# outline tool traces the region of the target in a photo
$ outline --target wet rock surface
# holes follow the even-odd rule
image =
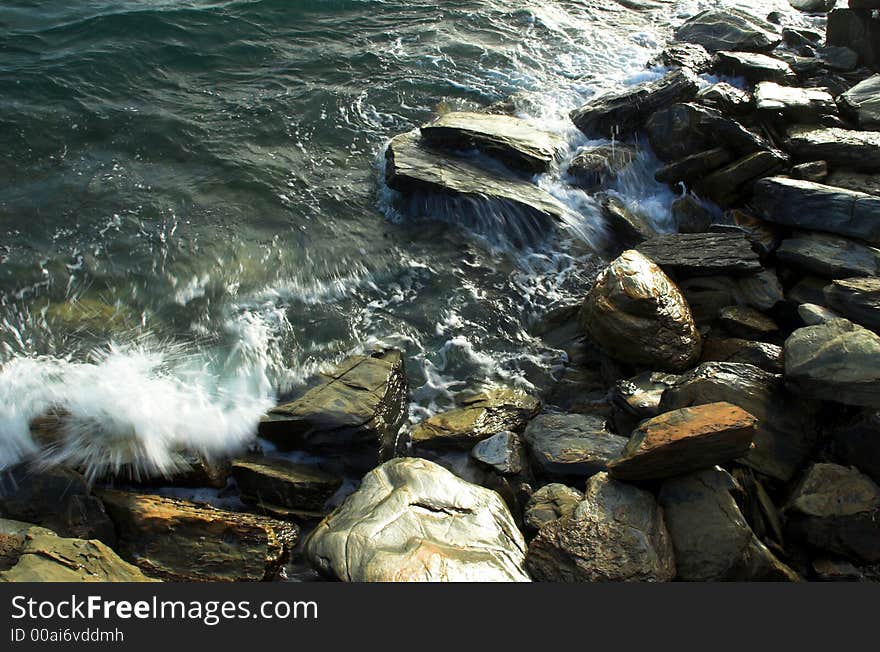
[[[237,460],[232,463],[232,472],[244,502],[255,505],[271,513],[284,510],[321,511],[326,501],[338,490],[342,483],[342,478],[323,471],[314,465],[298,464],[282,458],[260,457],[255,456]]]
[[[789,130],[785,147],[792,155],[801,160],[824,160],[833,165],[858,171],[880,171],[880,132],[851,130],[834,127],[827,128],[808,126],[796,126]]]
[[[877,74],[855,85],[841,96],[841,108],[854,118],[855,123],[862,129],[880,129],[880,74]]]
[[[831,279],[839,279],[848,277],[873,276],[880,273],[880,249],[854,240],[827,234],[811,232],[795,232],[794,237],[784,240],[776,252],[777,258],[787,264],[807,272]]]
[[[543,486],[533,493],[526,506],[524,516],[524,523],[528,531],[535,533],[547,524],[560,518],[566,517],[572,514],[577,506],[584,498],[584,494],[576,489],[560,483],[552,483]]]
[[[711,276],[724,274],[735,276],[752,274],[763,270],[758,258],[744,234],[714,233],[680,234],[659,235],[638,245],[637,250],[658,265],[667,273],[678,279],[699,276]]]
[[[505,476],[511,475],[516,476],[528,469],[528,462],[525,449],[519,436],[515,433],[508,431],[503,431],[484,440],[475,445],[471,452],[471,456],[476,462],[492,469]]]
[[[858,324],[875,331],[880,331],[880,277],[866,277],[835,280],[825,288],[824,294],[829,306],[842,316]]]
[[[688,20],[674,32],[677,40],[701,45],[711,52],[726,50],[765,52],[772,50],[781,42],[781,36],[776,26],[743,11],[732,9],[712,9],[698,14]]]
[[[577,186],[588,191],[593,191],[607,185],[615,180],[621,172],[631,165],[638,153],[634,147],[616,143],[611,145],[592,147],[579,152],[572,160],[568,167],[568,173],[575,181]]]

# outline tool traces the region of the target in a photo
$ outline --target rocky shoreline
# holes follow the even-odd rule
[[[602,198],[609,260],[577,305],[561,306],[533,327],[533,334],[564,353],[568,364],[538,396],[503,387],[466,394],[457,407],[409,426],[405,356],[394,349],[350,357],[266,414],[259,426],[260,443],[236,460],[209,460],[182,451],[180,473],[155,485],[136,478],[88,481],[77,470],[20,464],[0,481],[0,581],[265,581],[285,578],[293,565],[341,581],[878,581],[880,575],[880,101],[880,1],[851,0],[849,10],[800,0],[791,4],[804,11],[829,11],[826,35],[780,24],[781,16],[758,17],[734,10],[706,10],[684,23],[655,63],[671,69],[662,79],[595,98],[570,114],[574,124],[590,138],[610,138],[613,144],[581,149],[567,166],[570,183]],[[545,230],[570,210],[531,180],[558,163],[565,145],[558,137],[505,113],[503,105],[482,113],[453,112],[391,141],[387,150],[386,183],[406,197],[439,192],[477,201],[501,202]],[[672,208],[678,232],[662,233],[604,189],[647,146],[663,163],[656,178],[682,193]],[[49,448],[65,416],[61,411],[32,423],[35,438]],[[214,506],[194,499],[212,487]],[[480,150],[482,158],[462,155],[462,150]]]

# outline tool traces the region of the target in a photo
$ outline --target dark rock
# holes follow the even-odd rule
[[[687,368],[699,359],[701,342],[687,303],[679,290],[659,267],[637,251],[629,250],[616,259],[600,274],[585,300],[579,315],[579,321],[593,341],[615,359],[632,364],[641,364],[658,369],[674,371]]]
[[[773,320],[754,308],[743,306],[734,305],[723,308],[719,314],[719,322],[723,329],[735,337],[740,337],[746,339],[766,339],[779,331],[779,327]]]
[[[712,9],[697,14],[675,30],[675,39],[681,42],[696,43],[704,46],[708,51],[733,50],[759,52],[770,52],[781,42],[781,37],[776,26],[743,11],[732,9]]]
[[[825,289],[824,294],[829,306],[845,317],[865,327],[880,332],[880,278],[876,277],[837,279]]]
[[[386,181],[389,187],[403,193],[422,192],[437,193],[503,202],[539,219],[562,220],[569,210],[549,194],[532,183],[512,174],[499,169],[490,170],[475,164],[470,160],[432,149],[421,141],[420,131],[416,130],[393,138],[386,152]]]
[[[248,514],[220,510],[210,506],[172,498],[113,490],[102,490],[99,495],[116,527],[119,553],[151,576],[172,581],[257,581],[272,579],[292,550],[299,533],[298,527],[291,523]]]
[[[836,279],[877,275],[880,271],[880,249],[869,246],[850,239],[819,233],[805,231],[796,233],[794,237],[784,240],[776,253],[779,260],[797,268],[832,279]]]
[[[540,410],[540,401],[520,390],[503,388],[490,390],[467,398],[457,408],[431,416],[417,425],[410,434],[414,446],[428,448],[450,448],[468,450],[477,443],[504,430],[521,432],[529,421]]]
[[[774,374],[782,373],[784,368],[783,347],[763,342],[758,342],[742,339],[713,337],[709,336],[704,342],[701,362],[727,362],[749,364]]]
[[[551,483],[540,488],[533,493],[525,509],[524,523],[528,531],[535,533],[549,523],[558,519],[570,516],[584,497],[583,493],[563,484]]]
[[[859,54],[848,47],[842,46],[826,46],[818,49],[818,54],[822,61],[830,70],[841,71],[845,72],[855,70],[858,64]]]
[[[745,78],[747,82],[754,83],[770,81],[779,82],[794,82],[798,78],[789,64],[779,59],[762,54],[745,52],[721,51],[717,53],[717,69],[723,73],[732,76]]]
[[[778,560],[757,537],[747,523],[731,493],[741,490],[734,478],[718,467],[693,474],[665,480],[659,494],[659,499],[676,556],[677,579],[685,581],[798,581],[798,575]]]
[[[829,168],[826,161],[812,161],[814,162],[805,163],[794,166],[791,171],[794,178],[815,183],[821,183],[825,182],[829,174]]]
[[[793,47],[802,46],[811,46],[820,43],[824,35],[809,29],[787,27],[782,30],[782,35],[784,42],[788,45]]]
[[[570,116],[575,125],[588,136],[617,137],[626,137],[641,127],[651,114],[674,103],[690,100],[696,95],[698,88],[698,80],[690,69],[677,69],[657,81],[638,85],[619,92],[608,93],[592,100],[583,106],[571,112]]]
[[[652,62],[653,66],[659,66],[671,68],[687,68],[698,74],[708,72],[714,64],[714,57],[701,45],[690,43],[677,43],[669,46],[660,53]]]
[[[754,250],[764,257],[775,251],[779,243],[783,229],[775,224],[761,219],[741,210],[734,209],[726,212],[725,217],[735,226],[745,232]]]
[[[811,303],[824,306],[825,302],[824,294],[824,290],[828,282],[827,280],[816,276],[807,276],[786,291],[786,301],[796,304],[802,304]]]
[[[528,464],[525,449],[517,434],[509,431],[502,431],[476,444],[471,451],[471,456],[476,462],[492,469],[505,476],[519,475],[528,468]]]
[[[656,372],[646,372],[630,379],[618,381],[611,391],[611,400],[615,427],[619,433],[629,435],[639,422],[657,416],[659,409],[659,405],[663,392],[677,380],[678,376]]]
[[[755,186],[753,203],[761,217],[769,221],[785,225],[828,232],[861,239],[871,242],[880,243],[880,198],[874,196],[830,186],[779,177],[759,180]]]
[[[585,497],[570,516],[561,518],[544,526],[529,546],[525,562],[530,574],[535,580],[559,582],[608,581],[669,581],[675,576],[675,559],[661,510],[650,493],[616,481],[604,473],[592,477],[587,484]]]
[[[819,325],[804,327],[794,332],[785,342],[785,378],[787,384],[802,395],[816,399],[833,401],[844,404],[880,408],[880,336],[845,319],[839,319]]]
[[[833,170],[825,182],[828,185],[839,187],[876,196],[880,196],[880,174],[866,174],[843,170]]]
[[[628,209],[626,205],[618,198],[612,195],[605,195],[602,199],[602,211],[610,232],[617,246],[622,250],[630,248],[657,234],[656,230],[646,218]]]
[[[679,282],[679,287],[691,309],[693,317],[696,323],[704,325],[715,321],[721,309],[740,301],[741,296],[739,285],[736,279],[726,276],[692,277]]]
[[[740,202],[742,195],[750,192],[750,187],[757,179],[781,172],[787,164],[787,159],[772,151],[759,151],[748,155],[708,175],[694,186],[694,191],[697,195],[709,199],[722,206]]]
[[[260,422],[260,434],[285,449],[301,448],[320,451],[334,450],[364,456],[372,463],[392,456],[396,450],[398,433],[408,413],[407,384],[402,354],[395,349],[364,356],[359,355],[348,358],[329,373],[320,375],[320,383],[292,402],[273,408]],[[347,461],[360,465],[360,460],[347,457]]]
[[[880,67],[880,20],[872,17],[870,12],[851,8],[849,9],[836,9],[829,14],[826,27],[827,44],[835,46],[846,46],[857,52],[862,64],[876,68]]]
[[[726,82],[719,82],[706,87],[697,94],[697,102],[727,114],[742,115],[749,113],[754,107],[754,97],[747,91],[738,88]]]
[[[807,13],[826,13],[832,10],[836,4],[837,0],[789,0],[789,2],[794,8]]]
[[[620,455],[627,442],[626,438],[610,433],[606,426],[606,418],[596,415],[566,414],[548,414],[539,415],[529,424],[523,435],[537,469],[545,476],[556,478],[585,478],[606,470],[608,461]]]
[[[880,74],[877,74],[859,83],[841,96],[841,109],[852,117],[861,129],[880,128]]]
[[[504,162],[514,168],[533,173],[547,172],[565,145],[556,135],[537,128],[528,121],[508,116],[478,113],[452,112],[440,116],[430,123],[421,127],[422,137],[429,145],[458,150],[477,149]]]
[[[792,120],[815,120],[822,116],[837,114],[837,107],[831,94],[824,90],[812,88],[796,88],[788,86],[783,86],[771,81],[761,82],[756,88],[755,93],[756,108],[761,111],[779,113]]]
[[[807,470],[786,507],[790,530],[816,548],[873,564],[880,561],[880,521],[877,517],[880,506],[880,487],[869,478],[853,469],[833,464],[815,464]]]
[[[659,407],[662,412],[714,402],[728,402],[740,407],[756,417],[758,422],[753,442],[756,446],[740,461],[759,472],[787,482],[801,465],[812,448],[816,438],[816,404],[802,400],[786,391],[782,378],[751,365],[722,362],[703,363],[695,370],[684,375],[664,393]]]
[[[638,245],[638,251],[661,267],[664,271],[677,278],[688,278],[698,276],[730,275],[735,276],[751,274],[762,270],[758,255],[753,251],[747,238],[743,234],[713,233],[700,233],[698,234],[674,234],[657,236]]]
[[[812,562],[812,567],[818,581],[833,582],[838,582],[842,581],[847,582],[862,581],[864,578],[863,574],[852,564],[845,561],[825,559],[817,559]]]
[[[705,233],[711,227],[713,215],[711,211],[698,199],[692,195],[687,194],[673,202],[671,209],[672,215],[676,222],[679,232],[688,234],[699,233]]]
[[[115,545],[116,539],[113,524],[106,513],[100,499],[92,495],[83,476],[73,470],[57,467],[42,470],[21,464],[0,473],[0,516],[43,526],[62,536],[77,539],[97,539],[108,545]]]
[[[811,126],[795,126],[789,130],[785,148],[800,160],[826,160],[830,165],[860,171],[880,171],[880,132],[872,131],[860,131],[837,128],[819,128]]]
[[[834,453],[841,462],[855,467],[870,477],[876,482],[880,482],[880,413],[873,411],[866,411],[854,420],[846,423],[835,424],[833,435],[834,447]]]
[[[765,269],[759,273],[737,279],[741,298],[746,304],[758,310],[767,311],[772,309],[785,298],[782,286],[774,269]]]
[[[577,186],[587,191],[594,191],[613,182],[617,178],[618,174],[630,165],[638,154],[637,150],[633,147],[627,145],[614,143],[616,144],[593,147],[580,152],[573,158],[568,168],[568,173],[574,180]]]
[[[276,513],[275,508],[287,509],[310,512],[321,512],[326,501],[338,490],[342,483],[342,478],[321,470],[313,465],[297,464],[281,458],[254,457],[233,461],[232,472],[240,491],[243,502],[261,507],[270,513]]]
[[[702,151],[660,168],[655,172],[655,180],[673,185],[681,182],[690,186],[696,181],[704,177],[712,171],[725,165],[734,159],[734,155],[724,148],[715,148],[710,150]]]

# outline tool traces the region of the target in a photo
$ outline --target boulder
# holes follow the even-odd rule
[[[516,209],[535,219],[537,224],[543,228],[548,220],[563,220],[568,213],[568,209],[548,193],[529,181],[502,169],[477,166],[474,161],[432,148],[422,141],[419,130],[397,136],[392,139],[386,151],[386,181],[389,187],[405,194],[423,192],[465,197],[481,201],[487,199]]]
[[[837,107],[831,94],[820,88],[798,88],[781,85],[772,81],[765,81],[757,85],[755,92],[756,108],[760,111],[778,113],[791,120],[816,120],[823,116],[837,114]]]
[[[798,306],[798,315],[803,323],[808,326],[822,324],[842,317],[840,315],[820,305],[806,303]]]
[[[758,419],[753,442],[755,446],[739,461],[763,474],[784,481],[790,480],[806,458],[815,443],[817,406],[811,401],[804,401],[786,391],[782,378],[748,364],[721,362],[709,362],[684,375],[662,395],[660,413],[682,408],[717,402],[728,402],[745,410]]]
[[[320,523],[305,542],[305,556],[314,567],[330,577],[349,582],[379,581],[384,582],[422,581],[529,581],[523,566],[526,545],[507,507],[497,493],[462,480],[436,464],[420,458],[399,458],[386,462],[363,477],[361,487]]]
[[[0,516],[39,525],[51,530],[63,537],[78,539],[97,539],[110,546],[115,545],[116,539],[113,524],[106,513],[100,499],[92,495],[85,479],[75,471],[61,467],[42,469],[21,464],[0,473]]]
[[[794,332],[785,342],[785,382],[795,391],[807,397],[850,405],[880,408],[880,336],[845,319],[839,319],[818,325],[805,327]]]
[[[448,112],[420,128],[423,140],[431,146],[457,150],[477,149],[503,162],[513,168],[530,173],[542,173],[548,171],[564,147],[564,142],[556,135],[540,129],[531,122],[510,116],[467,112]]]
[[[571,515],[584,497],[583,493],[566,485],[557,483],[551,483],[540,488],[533,493],[525,509],[524,524],[529,531],[535,533],[552,521]]]
[[[677,573],[677,579],[685,581],[752,581],[756,580],[799,581],[798,576],[776,558],[758,538],[749,526],[732,494],[742,489],[728,472],[716,467],[691,474],[666,480],[661,487],[658,498],[663,508],[665,520],[675,552]]]
[[[525,449],[518,435],[509,431],[502,431],[476,444],[471,451],[471,457],[478,463],[504,476],[517,476],[528,470],[528,462]]]
[[[758,151],[741,158],[711,173],[695,184],[693,190],[699,196],[710,200],[722,206],[729,206],[733,204],[740,203],[744,194],[750,194],[752,184],[760,178],[778,173],[784,170],[787,164],[787,159],[772,151]]]
[[[615,143],[611,145],[604,145],[588,148],[577,153],[568,166],[568,173],[572,178],[577,186],[587,191],[591,192],[608,185],[616,180],[619,174],[631,164],[638,154],[636,148],[623,144]]]
[[[851,321],[875,331],[880,331],[880,278],[874,277],[841,279],[833,281],[824,291],[825,297],[829,306]]]
[[[702,44],[709,52],[717,52],[723,50],[731,50],[757,52],[768,52],[774,49],[782,40],[777,26],[745,12],[735,9],[711,9],[695,15],[675,30],[675,40],[682,42]]]
[[[690,69],[683,68],[671,72],[659,80],[641,84],[616,92],[607,93],[591,100],[569,114],[576,127],[589,136],[598,136],[612,138],[625,138],[641,127],[653,113],[672,104],[690,100],[695,96],[699,87],[698,79]]]
[[[764,342],[759,342],[743,339],[714,337],[710,336],[704,340],[701,362],[725,362],[749,364],[774,374],[782,373],[784,368],[783,348],[779,346]]]
[[[864,5],[867,0],[850,0],[850,9],[835,9],[828,16],[826,27],[827,45],[846,46],[856,51],[862,64],[875,68],[880,68],[880,20],[873,18],[870,11],[853,8],[853,2]]]
[[[784,144],[785,149],[800,161],[824,160],[833,166],[867,172],[880,171],[880,131],[861,131],[832,127],[794,126],[788,130],[788,134]]]
[[[880,74],[876,74],[871,77],[859,83],[841,96],[841,109],[852,117],[860,128],[865,129],[880,128]]]
[[[659,405],[663,392],[677,380],[678,376],[656,372],[645,372],[630,379],[618,381],[611,390],[611,400],[614,424],[618,433],[629,435],[639,422],[657,416],[659,409]]]
[[[778,259],[789,265],[826,278],[835,279],[854,277],[872,276],[880,273],[880,249],[849,239],[825,234],[805,231],[795,233],[795,237],[784,240],[776,253]]]
[[[705,233],[712,226],[713,215],[710,209],[692,194],[687,194],[674,201],[671,207],[671,212],[680,233],[692,234],[697,233]]]
[[[308,450],[345,452],[346,461],[355,465],[370,464],[392,456],[396,450],[398,433],[408,413],[408,392],[403,357],[399,350],[388,350],[366,355],[357,355],[349,357],[329,372],[320,376],[318,384],[293,401],[273,408],[260,422],[259,434],[284,449],[302,448]]]
[[[861,414],[856,419],[846,423],[836,423],[833,430],[834,453],[838,460],[848,465],[853,466],[870,477],[876,482],[880,483],[880,413],[869,410]]]
[[[717,69],[724,74],[732,76],[745,78],[747,82],[754,84],[767,81],[791,83],[797,81],[797,76],[789,64],[782,60],[763,54],[746,52],[720,51],[717,54]]]
[[[743,456],[749,451],[755,432],[756,418],[746,411],[729,403],[719,402],[667,412],[641,423],[632,434],[621,456],[611,461],[608,466],[610,475],[619,480],[632,482],[666,478],[712,467]]]
[[[692,43],[673,43],[665,49],[648,65],[652,67],[659,66],[670,68],[687,68],[698,74],[706,73],[711,69],[714,63],[714,56],[707,51],[703,46]]]
[[[185,582],[200,581],[260,581],[273,579],[293,548],[299,533],[298,527],[291,523],[254,515],[221,510],[207,505],[173,498],[108,489],[100,491],[99,495],[115,525],[118,538],[117,552],[151,576],[171,581]]]
[[[617,247],[623,250],[633,247],[658,233],[650,222],[640,214],[630,210],[620,199],[613,195],[606,195],[601,199],[602,213]]]
[[[755,185],[753,204],[762,218],[778,224],[833,233],[844,236],[857,238],[874,243],[880,243],[880,197],[820,184],[778,177],[759,180]]]
[[[761,340],[770,337],[779,331],[779,327],[773,320],[754,308],[747,306],[734,305],[723,308],[719,314],[719,323],[724,330],[734,337]]]
[[[715,148],[698,152],[662,167],[657,170],[654,177],[657,181],[674,185],[681,183],[690,186],[713,171],[718,169],[734,160],[734,155],[724,148]]]
[[[608,432],[605,417],[596,415],[547,413],[540,415],[530,423],[522,436],[528,447],[537,471],[548,477],[565,479],[574,478],[582,479],[606,470],[609,461],[621,454],[628,439]]]
[[[579,321],[593,341],[614,358],[627,363],[652,367],[663,370],[677,371],[687,368],[699,359],[701,343],[689,306],[679,290],[659,267],[637,251],[629,250],[613,261],[599,276],[584,302],[579,315]]]
[[[101,541],[61,537],[51,530],[14,520],[0,519],[0,582],[145,582],[156,581],[147,577],[136,567],[126,562]]]
[[[270,514],[280,514],[287,510],[295,512],[322,512],[325,502],[342,486],[342,478],[324,471],[314,465],[294,463],[283,458],[256,456],[232,461],[232,473],[240,492],[242,501],[247,504],[254,505]]]
[[[540,410],[540,401],[521,390],[504,388],[498,388],[468,397],[462,401],[459,407],[431,416],[414,427],[411,434],[411,439],[414,446],[428,449],[449,448],[468,450],[477,443],[499,432],[507,430],[521,433],[528,422]]]
[[[701,90],[697,95],[697,101],[701,104],[717,110],[724,114],[743,115],[750,113],[753,109],[755,104],[753,95],[748,91],[738,88],[727,82],[717,82]]]
[[[594,476],[588,481],[584,500],[579,503],[572,514],[546,524],[529,545],[526,563],[530,574],[534,580],[556,582],[633,581],[669,581],[675,576],[675,559],[661,510],[650,493],[612,479],[605,472]]]
[[[668,274],[677,279],[705,276],[725,275],[742,276],[763,271],[758,256],[753,250],[750,243],[743,233],[699,233],[697,234],[680,234],[658,235],[638,245],[637,251],[654,262]]]
[[[880,487],[868,477],[853,469],[833,464],[822,463],[811,466],[799,483],[785,509],[789,521],[788,526],[792,535],[803,539],[813,547],[869,563],[880,563],[880,520],[876,517],[880,509]]]

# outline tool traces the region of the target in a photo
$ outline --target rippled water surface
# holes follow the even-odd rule
[[[545,382],[562,358],[528,335],[527,329],[548,307],[581,294],[596,264],[603,226],[593,199],[561,184],[559,170],[538,181],[575,210],[579,220],[516,248],[507,244],[505,215],[488,211],[464,221],[435,201],[407,211],[382,182],[382,152],[389,138],[449,109],[482,107],[514,95],[518,113],[566,136],[572,152],[586,141],[569,126],[565,113],[596,92],[658,76],[644,64],[666,39],[670,26],[712,2],[646,2],[640,11],[612,2],[266,0],[215,2],[172,0],[7,0],[0,5],[0,444],[0,467],[32,448],[26,423],[51,408],[66,410],[75,446],[58,454],[89,460],[101,457],[95,439],[138,437],[156,466],[180,443],[211,451],[233,447],[251,438],[257,418],[279,395],[340,357],[378,345],[402,347],[407,353],[415,419],[451,404],[456,392],[488,382],[528,387]],[[667,228],[671,193],[653,182],[649,153],[617,190]],[[781,4],[761,2],[762,14]]]

